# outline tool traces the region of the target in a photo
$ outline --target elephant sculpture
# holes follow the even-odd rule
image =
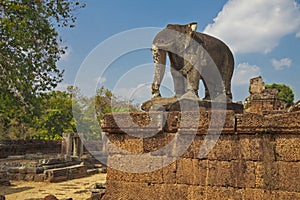
[[[196,31],[197,27],[197,23],[193,22],[193,23],[183,25],[175,24],[168,24],[166,28],[159,32],[155,37],[152,44],[152,51],[155,68],[154,79],[152,85],[152,98],[162,97],[159,89],[165,72],[167,55],[169,56],[171,72],[174,84],[174,88],[176,97],[181,97],[188,93],[192,93],[198,97],[199,81],[202,80],[205,88],[205,100],[217,100],[219,96],[226,97],[227,102],[232,102],[231,83],[234,67],[234,60],[233,55],[228,46],[217,38]]]

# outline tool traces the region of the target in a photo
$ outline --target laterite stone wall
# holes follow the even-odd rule
[[[289,200],[300,199],[300,112],[264,115],[254,114],[237,114],[227,111],[223,130],[215,146],[205,157],[199,158],[199,153],[205,139],[211,118],[211,112],[200,111],[199,120],[195,120],[196,112],[188,112],[150,113],[150,117],[147,113],[134,113],[130,115],[123,113],[105,116],[101,128],[106,132],[109,139],[114,145],[108,147],[109,153],[109,165],[114,166],[129,166],[134,163],[135,168],[144,167],[143,160],[139,160],[135,154],[150,153],[150,159],[161,159],[161,162],[155,163],[158,170],[146,173],[129,173],[108,167],[105,200],[112,199],[165,200],[169,199],[192,200],[213,199],[217,200],[230,199],[276,199]],[[163,163],[166,159],[171,159],[178,148],[175,144],[169,151],[162,155],[151,153],[168,145],[179,133],[182,138],[189,137],[192,132],[197,134],[189,147],[182,156],[167,166]],[[128,155],[122,155],[115,145],[132,153]],[[155,136],[143,138],[137,136],[152,133],[157,132]],[[214,120],[219,121],[218,115],[214,115]],[[135,134],[136,138],[125,133]],[[120,160],[125,157],[128,163]],[[214,134],[214,126],[210,129]],[[183,114],[185,119],[181,124]]]

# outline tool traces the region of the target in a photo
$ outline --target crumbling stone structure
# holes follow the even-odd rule
[[[280,99],[279,101],[278,92],[276,89],[266,89],[263,81],[261,76],[260,76],[250,80],[250,86],[249,88],[250,96],[246,98],[244,105],[244,112],[263,114],[264,112],[273,111],[283,110],[284,108],[284,104]]]
[[[0,158],[5,158],[9,156],[17,155],[34,154],[39,154],[37,153],[50,155],[51,154],[57,154],[61,152],[61,141],[45,140],[3,140],[1,141],[0,142]]]
[[[9,186],[10,184],[9,177],[7,171],[3,170],[0,170],[0,186],[5,185],[5,186]]]
[[[78,134],[79,133],[63,133],[62,148],[62,154],[64,155],[71,156],[71,155],[75,156],[79,156],[79,157],[83,155],[83,151],[84,151],[83,147],[83,143],[82,143]]]
[[[271,114],[262,115],[253,113],[235,114],[231,111],[219,111],[226,112],[225,124],[219,139],[213,149],[204,158],[199,158],[199,152],[207,132],[211,118],[211,111],[200,112],[199,121],[195,119],[195,110],[185,113],[179,112],[155,113],[149,117],[147,113],[133,113],[128,119],[128,114],[121,113],[112,115],[105,115],[102,126],[110,141],[116,146],[133,153],[128,155],[122,155],[119,150],[113,147],[108,147],[109,151],[108,163],[115,168],[109,167],[107,174],[106,193],[103,200],[114,199],[148,200],[169,199],[192,200],[214,199],[216,200],[231,199],[283,199],[287,200],[300,199],[300,112]],[[142,168],[143,160],[137,160],[136,153],[141,154],[150,153],[162,148],[168,144],[179,135],[183,138],[188,137],[192,131],[196,131],[196,135],[191,144],[184,154],[171,164],[164,166],[164,160],[172,158],[178,147],[174,146],[170,151],[162,155],[150,154],[152,159],[161,159],[160,168],[152,172],[140,173],[130,173],[125,171],[117,170],[115,166],[125,166],[134,163],[137,169]],[[155,129],[158,133],[153,137],[136,137],[125,134],[129,132],[146,136]],[[183,113],[187,119],[184,125],[180,120]],[[166,122],[162,127],[160,122],[163,115]],[[121,162],[125,156],[128,163]],[[214,132],[212,126],[210,134]],[[132,126],[135,124],[140,126]]]

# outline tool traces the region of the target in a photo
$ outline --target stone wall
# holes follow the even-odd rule
[[[0,158],[5,158],[9,156],[19,155],[32,154],[39,154],[37,153],[46,154],[56,154],[61,153],[61,141],[54,141],[46,140],[48,141],[42,140],[3,140],[5,141],[0,141]]]
[[[177,149],[176,145],[163,155],[151,153],[150,159],[161,159],[159,170],[146,173],[129,173],[108,167],[106,193],[103,199],[146,199],[161,200],[172,199],[188,200],[217,199],[280,199],[289,200],[300,199],[300,112],[264,115],[254,114],[235,114],[231,112],[226,112],[225,124],[219,139],[213,149],[204,158],[199,158],[199,151],[202,146],[209,125],[211,112],[200,112],[199,121],[195,123],[195,112],[170,112],[165,114],[157,113],[150,116],[145,113],[137,113],[129,115],[124,114],[106,115],[102,123],[102,128],[107,134],[110,141],[123,149],[133,153],[132,155],[123,155],[113,146],[108,146],[109,152],[109,164],[119,167],[133,165],[137,169],[145,167],[142,161],[134,153],[142,154],[152,152],[165,146],[173,139],[179,135],[183,138],[189,137],[189,133],[195,131],[197,133],[190,146],[181,157],[174,162],[164,167],[164,161],[172,158]],[[130,136],[124,133],[144,134],[148,134],[155,130],[159,133],[154,136],[146,138]],[[186,119],[184,124],[180,121],[183,115]],[[159,123],[164,117],[166,124]],[[122,158],[127,158],[125,162],[121,162]],[[148,124],[147,128],[142,127]],[[154,164],[149,162],[149,166]]]

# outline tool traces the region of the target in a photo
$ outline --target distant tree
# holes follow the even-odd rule
[[[294,94],[291,88],[288,86],[284,84],[280,84],[274,83],[273,84],[265,85],[266,88],[269,88],[278,90],[278,93],[279,99],[287,104],[286,106],[289,107],[292,105],[293,105],[294,99]]]
[[[41,100],[40,109],[40,115],[35,117],[35,121],[36,135],[41,136],[47,139],[60,138],[64,132],[76,132],[75,122],[72,111],[72,94],[65,91],[53,91],[45,94]]]

